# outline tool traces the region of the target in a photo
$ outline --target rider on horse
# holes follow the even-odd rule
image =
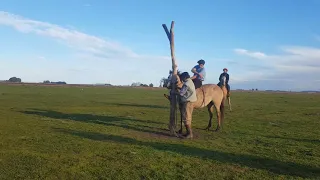
[[[193,77],[191,77],[191,78],[194,83],[196,89],[201,87],[202,85],[202,81],[204,81],[206,74],[204,66],[205,62],[205,61],[201,59],[202,60],[197,61],[198,65],[194,66],[191,71],[192,72],[194,73]]]
[[[224,75],[226,78],[226,82],[227,92],[229,96],[230,91],[230,87],[228,83],[229,81],[229,76],[228,72],[227,74],[228,70],[229,69],[225,68],[223,69],[223,73],[220,74],[218,86],[220,86],[221,79]]]

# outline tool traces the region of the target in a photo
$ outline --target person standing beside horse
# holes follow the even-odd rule
[[[195,86],[191,79],[189,73],[187,72],[185,72],[180,75],[180,79],[183,83],[183,85],[179,93],[180,95],[180,102],[179,100],[180,106],[179,105],[182,118],[182,120],[186,128],[187,133],[185,134],[185,138],[193,138],[193,134],[192,132],[191,125],[193,108],[193,103],[197,101],[197,96]]]
[[[202,60],[197,61],[198,65],[194,66],[191,71],[192,72],[194,73],[193,77],[191,77],[192,80],[194,84],[196,89],[201,87],[202,85],[202,81],[204,81],[206,74],[205,67],[204,69],[205,61],[201,59]]]

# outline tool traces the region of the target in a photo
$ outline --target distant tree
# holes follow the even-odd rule
[[[148,85],[146,84],[140,84],[140,86],[144,87],[148,87]]]
[[[257,87],[256,90],[257,91],[258,91]]]
[[[149,85],[149,87],[153,87],[154,86],[151,82]]]
[[[63,81],[60,81],[56,82],[56,84],[67,84],[67,83]]]
[[[44,81],[42,82],[46,84],[52,83],[48,80],[46,80]]]
[[[67,84],[67,83],[63,81],[60,81],[56,82],[51,82],[51,84]]]
[[[7,81],[12,82],[16,82],[20,83],[21,81],[21,79],[16,77],[12,77]]]
[[[131,84],[131,86],[136,87],[137,86],[141,86],[142,83],[138,82],[135,82]]]

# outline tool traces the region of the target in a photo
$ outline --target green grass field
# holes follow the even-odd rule
[[[208,121],[208,114],[206,108],[195,110],[193,116],[193,129],[195,136],[194,140],[179,139],[168,136],[169,103],[162,95],[168,90],[162,89],[86,87],[72,87],[16,86],[0,85],[1,116],[0,121],[0,179],[131,179],[264,179],[320,179],[320,95],[316,94],[245,92],[233,92],[231,97],[233,112],[226,111],[225,119],[221,132],[205,131]],[[212,131],[216,126],[216,120],[214,116]]]

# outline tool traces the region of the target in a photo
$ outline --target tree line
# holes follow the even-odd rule
[[[134,87],[154,87],[153,83],[150,83],[149,85],[138,82],[134,82],[136,83],[132,83],[131,86]],[[16,77],[13,77],[9,78],[9,80],[5,80],[5,82],[9,82],[20,83],[22,82],[21,78]],[[41,83],[46,84],[68,84],[64,81],[61,81],[55,82],[47,80],[45,80]],[[167,79],[165,78],[162,79],[165,81],[167,81]]]
[[[135,82],[130,85],[133,87],[153,87],[154,86],[151,82],[149,85],[138,82]]]
[[[10,80],[5,80],[5,82],[20,83],[22,82],[22,79],[17,77],[12,77],[10,78],[8,79]],[[68,84],[66,82],[62,81],[55,82],[51,82],[48,80],[43,81],[44,84]]]

